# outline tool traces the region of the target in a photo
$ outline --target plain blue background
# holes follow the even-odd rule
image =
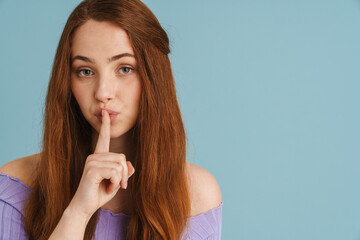
[[[359,109],[360,71],[360,0],[272,0],[192,1],[146,0],[145,2],[155,14],[169,35],[172,52],[170,56],[176,81],[179,100],[189,138],[188,160],[210,171],[216,178],[222,190],[223,206],[223,239],[272,240],[293,239],[360,240],[360,113]],[[29,1],[0,0],[0,74],[1,84],[0,97],[1,111],[0,128],[1,165],[11,160],[39,152],[41,143],[43,106],[54,55],[66,19],[79,1],[51,1],[47,0]]]

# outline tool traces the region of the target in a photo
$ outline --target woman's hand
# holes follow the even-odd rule
[[[80,214],[84,218],[89,219],[96,210],[112,199],[120,188],[126,189],[127,187],[128,178],[134,174],[135,170],[130,161],[126,161],[125,154],[109,153],[110,137],[110,117],[107,111],[103,110],[102,113],[102,123],[97,144],[96,145],[95,152],[87,157],[82,177],[77,190],[73,198],[68,207],[72,213]]]

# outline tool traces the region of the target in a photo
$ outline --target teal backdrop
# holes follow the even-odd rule
[[[250,240],[360,240],[360,109],[360,0],[244,0],[204,1],[145,0],[145,2],[155,14],[169,35],[172,51],[170,55],[180,104],[189,139],[188,160],[206,169],[214,175],[222,189],[223,209],[222,239],[229,240],[239,239]],[[50,73],[56,48],[67,17],[79,1],[69,0],[42,0],[26,1],[0,0],[0,102],[1,106],[0,131],[1,165],[11,160],[40,152],[43,107]]]

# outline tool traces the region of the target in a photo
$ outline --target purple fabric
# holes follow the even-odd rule
[[[22,220],[24,203],[28,194],[32,190],[18,179],[0,173],[0,240],[10,239],[15,240],[15,239],[24,240],[28,238],[25,232]],[[217,240],[221,239],[222,217],[222,208],[223,202],[218,207],[188,219],[188,226],[184,232],[181,240],[203,240],[201,239]],[[97,226],[93,240],[101,239],[104,240],[124,240],[126,232],[125,231],[131,217],[123,213],[114,213],[109,210],[105,210],[101,209]]]

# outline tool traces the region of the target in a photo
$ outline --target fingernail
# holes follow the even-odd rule
[[[126,181],[125,185],[125,189],[127,189],[127,187],[128,183]]]

